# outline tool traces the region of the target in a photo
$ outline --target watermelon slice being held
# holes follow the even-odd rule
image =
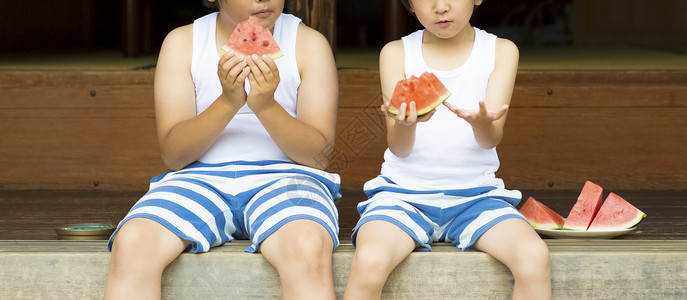
[[[398,115],[401,103],[406,103],[406,115],[408,115],[410,102],[415,102],[417,115],[419,116],[429,113],[446,100],[451,94],[436,76],[432,73],[425,72],[419,77],[412,76],[409,78],[398,81],[396,85],[390,101],[388,111],[393,114]]]
[[[578,197],[577,201],[571,210],[564,224],[564,229],[577,230],[587,230],[601,207],[602,201],[603,188],[595,184],[590,181],[586,181],[580,194]]]
[[[646,215],[646,214],[616,194],[611,192],[604,202],[588,229],[589,231],[600,230],[619,230],[633,227],[641,221]]]
[[[254,17],[249,17],[248,19],[238,24],[230,35],[222,49],[223,51],[227,52],[231,50],[240,55],[247,56],[255,54],[259,56],[266,55],[274,59],[276,59],[283,56],[283,55],[270,31],[270,30],[261,26]]]
[[[561,216],[545,205],[531,197],[530,196],[520,209],[520,213],[527,219],[534,228],[549,229],[561,229],[565,221],[562,216]]]

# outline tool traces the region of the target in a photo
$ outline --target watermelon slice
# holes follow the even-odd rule
[[[564,229],[577,230],[587,230],[589,226],[601,207],[603,188],[587,180],[576,202],[565,221],[564,225]]]
[[[596,216],[587,230],[616,230],[630,228],[639,223],[646,215],[646,214],[616,194],[611,192],[604,202]]]
[[[520,213],[527,219],[534,228],[549,229],[561,229],[565,221],[562,216],[561,216],[554,211],[532,197],[529,197],[520,209]]]
[[[238,24],[230,35],[222,49],[223,51],[228,52],[229,50],[233,50],[240,55],[247,56],[254,54],[259,55],[257,56],[267,55],[273,59],[276,59],[283,56],[281,51],[271,33],[268,29],[261,26],[253,16],[252,16]]]
[[[408,108],[411,101],[415,101],[417,114],[419,116],[430,112],[447,99],[451,94],[436,76],[432,73],[425,72],[419,77],[411,76],[411,78],[401,80],[396,84],[389,106],[388,111],[393,114],[398,114],[401,103],[406,103],[406,115],[408,115]]]

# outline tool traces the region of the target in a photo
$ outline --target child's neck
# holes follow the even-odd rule
[[[467,60],[471,53],[475,38],[475,31],[473,27],[468,24],[461,32],[450,38],[439,38],[427,30],[424,31],[422,45],[423,58],[425,62],[430,68],[443,71],[456,69],[463,65]]]

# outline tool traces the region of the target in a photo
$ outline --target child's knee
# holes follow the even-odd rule
[[[112,247],[112,256],[116,258],[123,257],[129,257],[141,252],[136,250],[146,243],[147,236],[145,231],[139,226],[136,219],[132,219],[124,224],[118,231],[113,240]]]
[[[326,230],[323,230],[315,226],[316,227],[310,227],[302,228],[302,230],[289,235],[289,240],[285,241],[287,245],[281,245],[280,248],[287,252],[285,253],[287,257],[291,257],[293,261],[307,261],[311,264],[316,265],[328,262],[330,261],[333,248],[333,240]]]
[[[357,248],[352,261],[353,267],[358,271],[356,275],[367,277],[371,280],[375,278],[386,279],[386,277],[396,266],[390,259],[389,254],[377,247],[367,247],[363,245],[359,245]]]
[[[162,264],[167,261],[167,256],[175,256],[179,254],[185,246],[185,242],[180,239],[154,221],[148,219],[134,218],[123,224],[117,233],[113,241],[112,248],[112,262],[119,264],[126,262],[133,264],[144,262],[149,265],[160,260]]]
[[[528,274],[528,276],[536,276],[539,274],[548,274],[550,267],[550,255],[549,250],[545,242],[539,238],[531,239],[521,244],[519,248],[516,252],[518,264],[516,266],[517,270],[511,270],[515,272]]]

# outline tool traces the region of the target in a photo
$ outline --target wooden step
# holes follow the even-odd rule
[[[547,240],[551,255],[553,299],[687,299],[687,241],[587,240]],[[0,241],[0,299],[95,299],[101,297],[104,289],[110,254],[106,251],[105,241]],[[450,244],[433,244],[434,252],[414,252],[391,274],[383,291],[383,299],[507,299],[512,291],[513,278],[507,268],[486,254],[474,251],[462,252]],[[260,255],[242,252],[249,245],[247,241],[234,241],[203,254],[183,254],[167,268],[163,276],[162,290],[164,299],[192,299],[201,296],[206,299],[279,299],[281,292],[277,271]],[[341,298],[347,279],[354,248],[348,243],[338,248],[333,257],[334,283],[337,297]]]

